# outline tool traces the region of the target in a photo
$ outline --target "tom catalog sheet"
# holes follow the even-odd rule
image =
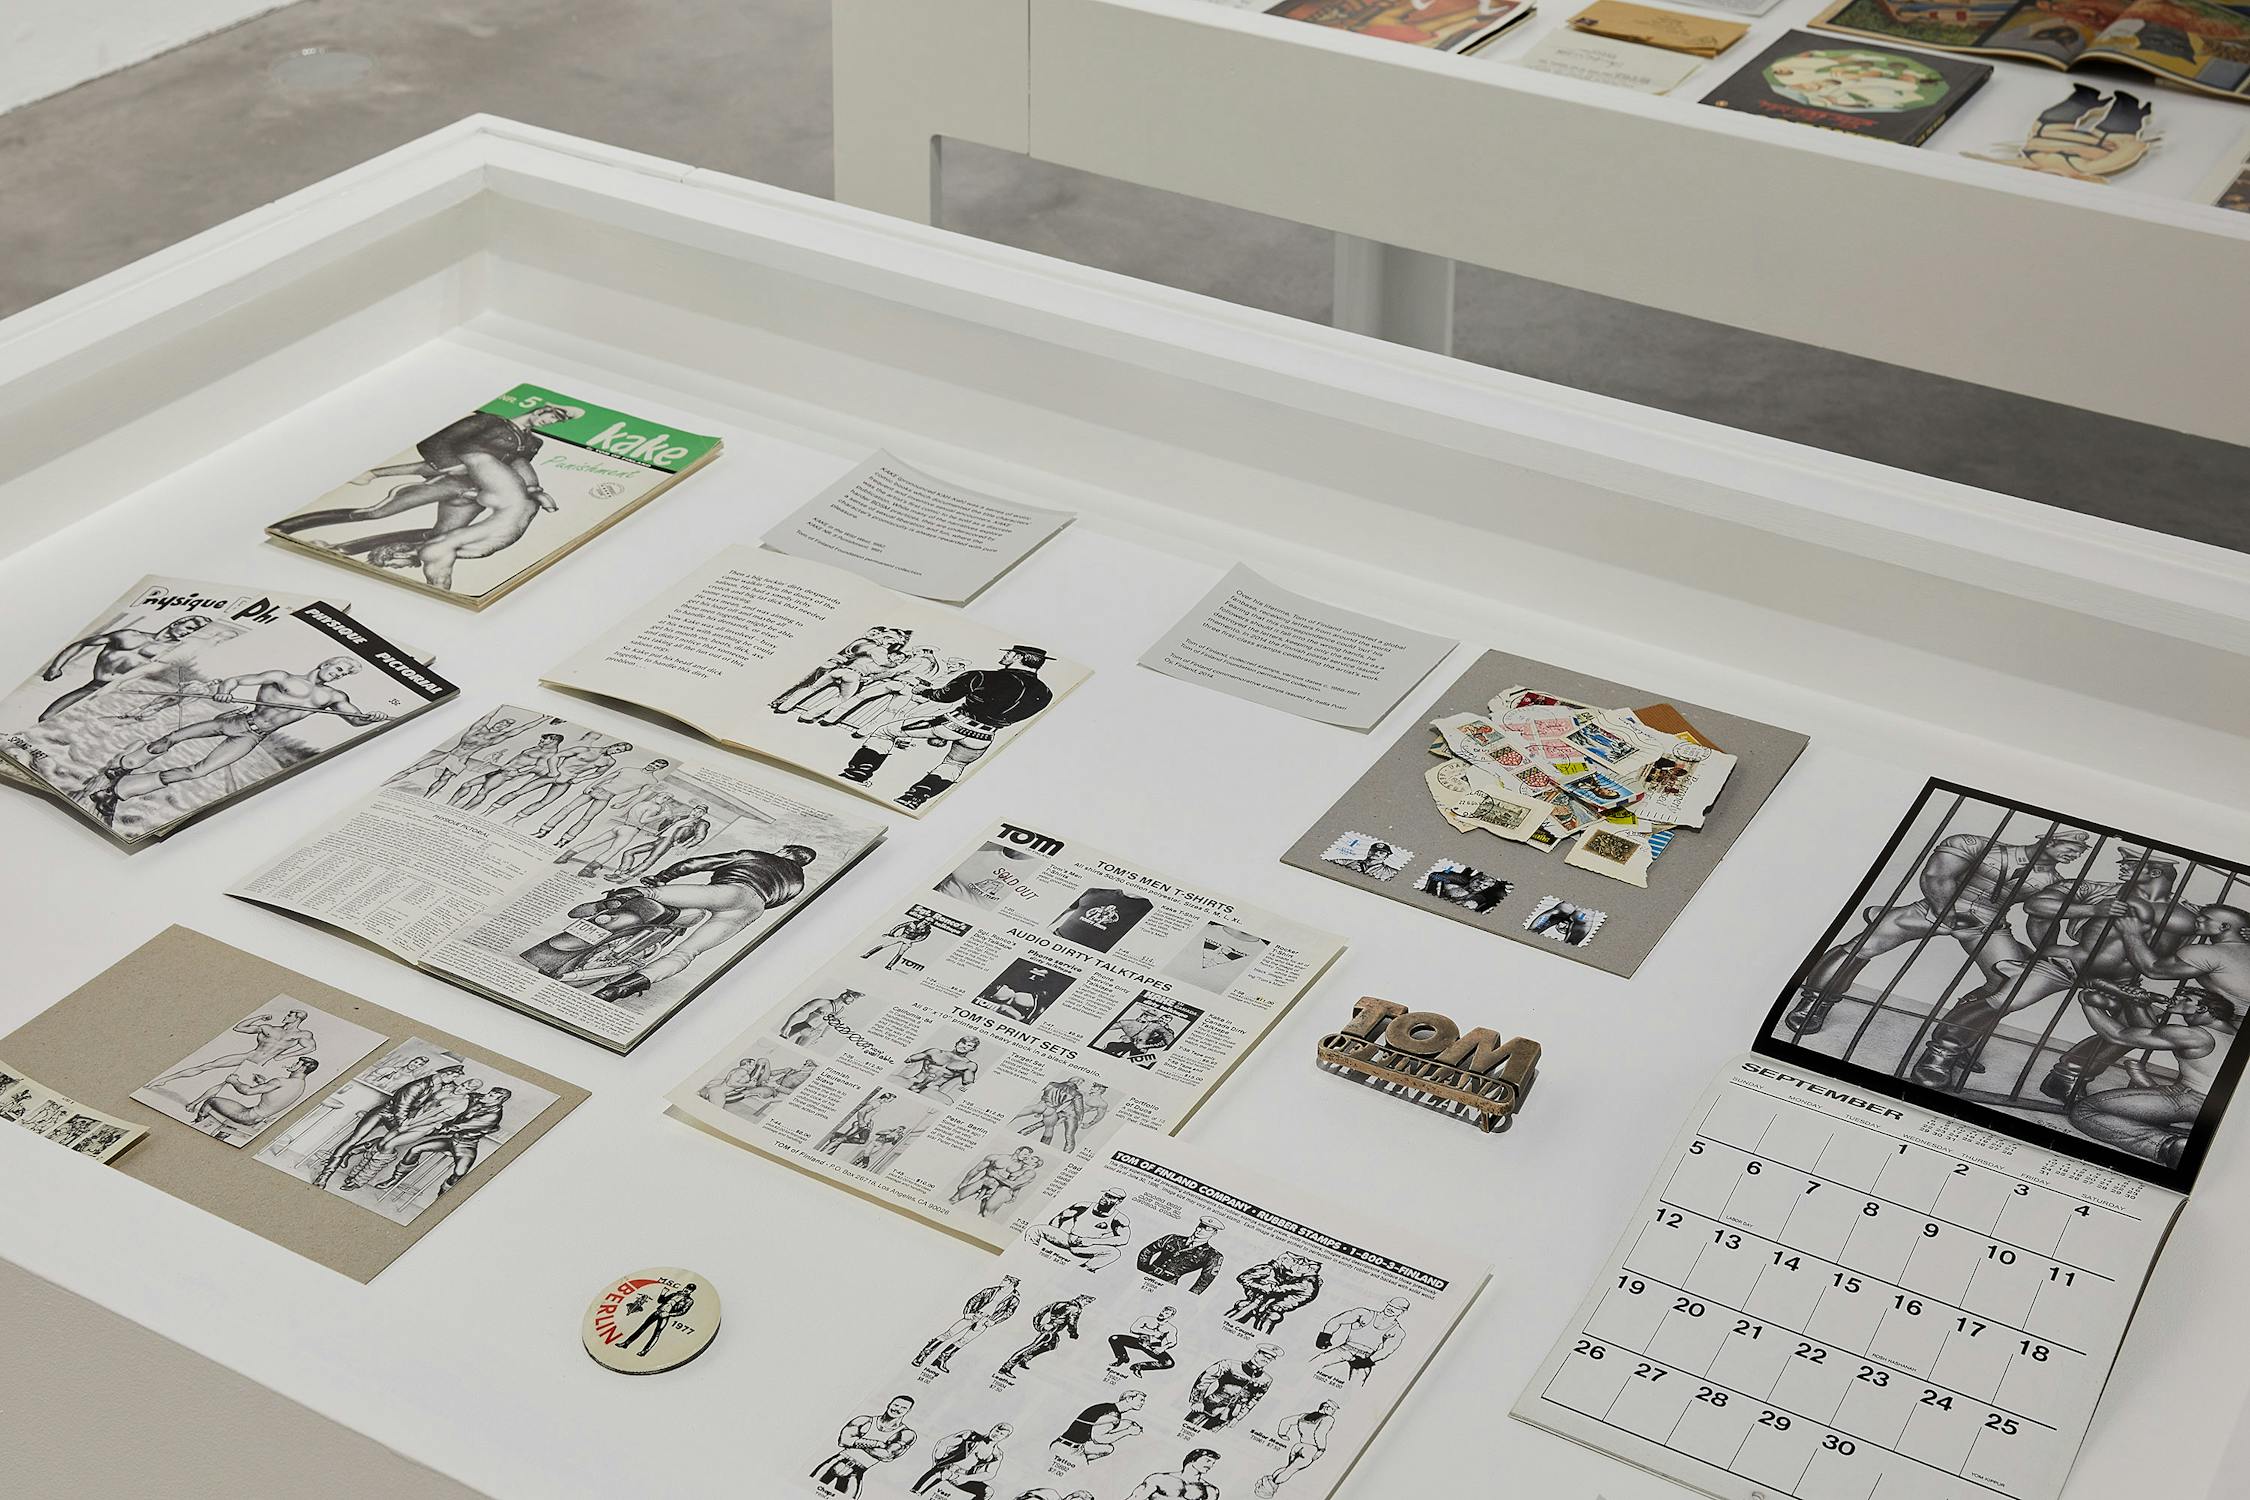
[[[1093,1157],[1119,1124],[1174,1130],[1339,953],[1341,939],[1153,874],[1136,864],[1031,827],[1002,822],[887,910],[855,941],[671,1093],[672,1112],[696,1125],[994,1248],[1012,1240]]]

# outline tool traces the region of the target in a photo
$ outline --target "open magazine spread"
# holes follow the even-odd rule
[[[723,550],[635,616],[548,674],[547,684],[642,706],[676,719],[729,746],[777,759],[917,816],[1088,676],[1088,669],[958,613],[910,599],[835,567],[748,547]]]
[[[246,622],[206,622],[176,647],[0,740],[0,751],[87,820],[127,844],[164,836],[186,823],[456,696],[458,689],[401,646],[396,646],[333,605],[309,604],[282,614],[263,609],[253,629]]]
[[[802,800],[773,776],[749,777],[641,750],[619,735],[516,706],[502,705],[393,775],[373,793],[229,893],[338,928],[443,978],[622,1052],[630,1049],[882,839],[880,826]]]
[[[834,1441],[817,1449],[793,1493],[861,1496],[1128,1497],[1132,1500],[1209,1500],[1232,1495],[1314,1500],[1332,1494],[1487,1281],[1485,1270],[1319,1197],[1239,1171],[1219,1157],[1128,1127],[1079,1171],[1062,1194],[958,1300],[928,1310],[921,1327],[900,1330],[900,1362],[856,1404],[838,1411]]]
[[[1604,1271],[1514,1410],[1519,1417],[1726,1500],[1881,1494],[1948,1500],[2052,1500],[2061,1492],[2141,1293],[2245,1065],[2239,1027],[2250,1004],[2250,912],[2232,902],[2249,871],[2238,864],[1934,780],[1769,1014],[1755,1052],[1729,1062],[1693,1110]]]
[[[987,1245],[1004,1245],[1034,1219],[1121,1123],[1174,1130],[1342,950],[1340,939],[1150,873],[1133,863],[1032,828],[1003,822],[877,919],[860,937],[670,1094],[671,1111],[694,1124]]]
[[[277,541],[480,610],[652,499],[719,453],[721,440],[683,431],[667,421],[632,416],[536,385],[525,383],[385,459],[266,530]]]
[[[1880,38],[1933,48],[2031,60],[2066,69],[2083,60],[2126,64],[2198,91],[2224,96],[2250,97],[2250,3],[2221,4],[2211,0],[1978,0],[1940,6],[1905,0],[1844,0],[1811,24],[1819,30]]]

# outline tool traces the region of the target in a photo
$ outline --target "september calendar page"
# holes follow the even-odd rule
[[[1695,1108],[1600,1279],[1516,1407],[1516,1416],[1729,1500],[2039,1500],[2059,1494],[2170,1222],[2190,1189],[2245,1066],[2240,1023],[2250,1008],[2250,867],[2085,820],[1933,779],[1770,1012],[1752,1053],[1730,1064]]]
[[[1727,1500],[2023,1500],[2058,1495],[2180,1194],[1815,1074],[1745,1055],[1729,1066],[1693,1110],[1605,1271],[1515,1408],[1516,1416]]]

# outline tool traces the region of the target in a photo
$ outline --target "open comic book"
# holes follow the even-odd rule
[[[622,736],[510,704],[495,709],[390,777],[379,789],[237,886],[229,894],[339,928],[442,978],[621,1052],[630,1049],[881,840],[880,826],[806,801],[772,775],[748,777],[639,750]]]
[[[1932,782],[1769,1015],[1754,1052],[1727,1063],[1690,1115],[1606,1268],[1514,1410],[1519,1417],[1726,1500],[1873,1494],[1917,1500],[2051,1500],[2060,1494],[2141,1294],[2246,1062],[2239,1029],[2250,1004],[2250,912],[2232,903],[2248,871],[2239,865],[1947,783]]]
[[[1908,0],[1844,0],[1811,24],[1818,30],[1873,37],[1925,47],[2031,60],[2067,69],[2083,61],[2125,64],[2186,87],[2221,96],[2250,97],[2250,3],[2220,4],[2210,0],[1969,0],[1965,3],[1936,5]]]
[[[261,601],[210,619],[143,666],[100,677],[128,632],[109,631],[90,669],[100,686],[0,739],[0,751],[21,771],[113,838],[128,844],[164,837],[183,825],[456,696],[456,687],[403,647],[392,644],[336,606],[314,603],[283,611],[277,601]],[[158,633],[180,632],[184,619]]]
[[[832,566],[747,547],[724,549],[640,612],[548,674],[546,684],[635,704],[680,721],[731,747],[771,757],[917,816],[1089,675],[1088,669],[957,613],[912,600]]]
[[[279,542],[478,610],[516,588],[718,455],[721,440],[683,431],[668,421],[633,416],[540,386],[525,383],[439,429],[266,529]]]
[[[855,941],[669,1094],[671,1112],[693,1124],[990,1246],[1018,1235],[1122,1123],[1175,1130],[1336,956],[1343,942],[1273,914],[1153,875],[1136,864],[1032,828],[1003,822],[884,913]]]
[[[20,746],[23,733],[122,678],[145,674],[159,661],[201,636],[205,644],[272,623],[294,610],[320,601],[310,598],[165,576],[147,575],[58,646],[30,677],[0,700],[0,746]],[[11,761],[0,758],[0,779],[36,788],[44,785]],[[348,610],[345,601],[330,601]]]
[[[929,1309],[919,1326],[898,1329],[900,1358],[858,1403],[837,1410],[834,1440],[811,1453],[791,1494],[868,1496],[1115,1497],[1119,1500],[1215,1500],[1221,1496],[1318,1500],[1333,1493],[1488,1280],[1484,1269],[1321,1197],[1244,1172],[1210,1153],[1128,1127],[1086,1164],[1051,1207],[954,1301]]]

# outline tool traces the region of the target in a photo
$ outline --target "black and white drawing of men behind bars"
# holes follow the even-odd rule
[[[2250,998],[2250,872],[2233,862],[1934,780],[1777,1006],[1760,1051],[1809,1051],[1902,1092],[1927,1089],[1980,1113],[2080,1146],[2077,1154],[2153,1164],[2159,1181],[2191,1176],[2244,1063],[2237,1041]]]

